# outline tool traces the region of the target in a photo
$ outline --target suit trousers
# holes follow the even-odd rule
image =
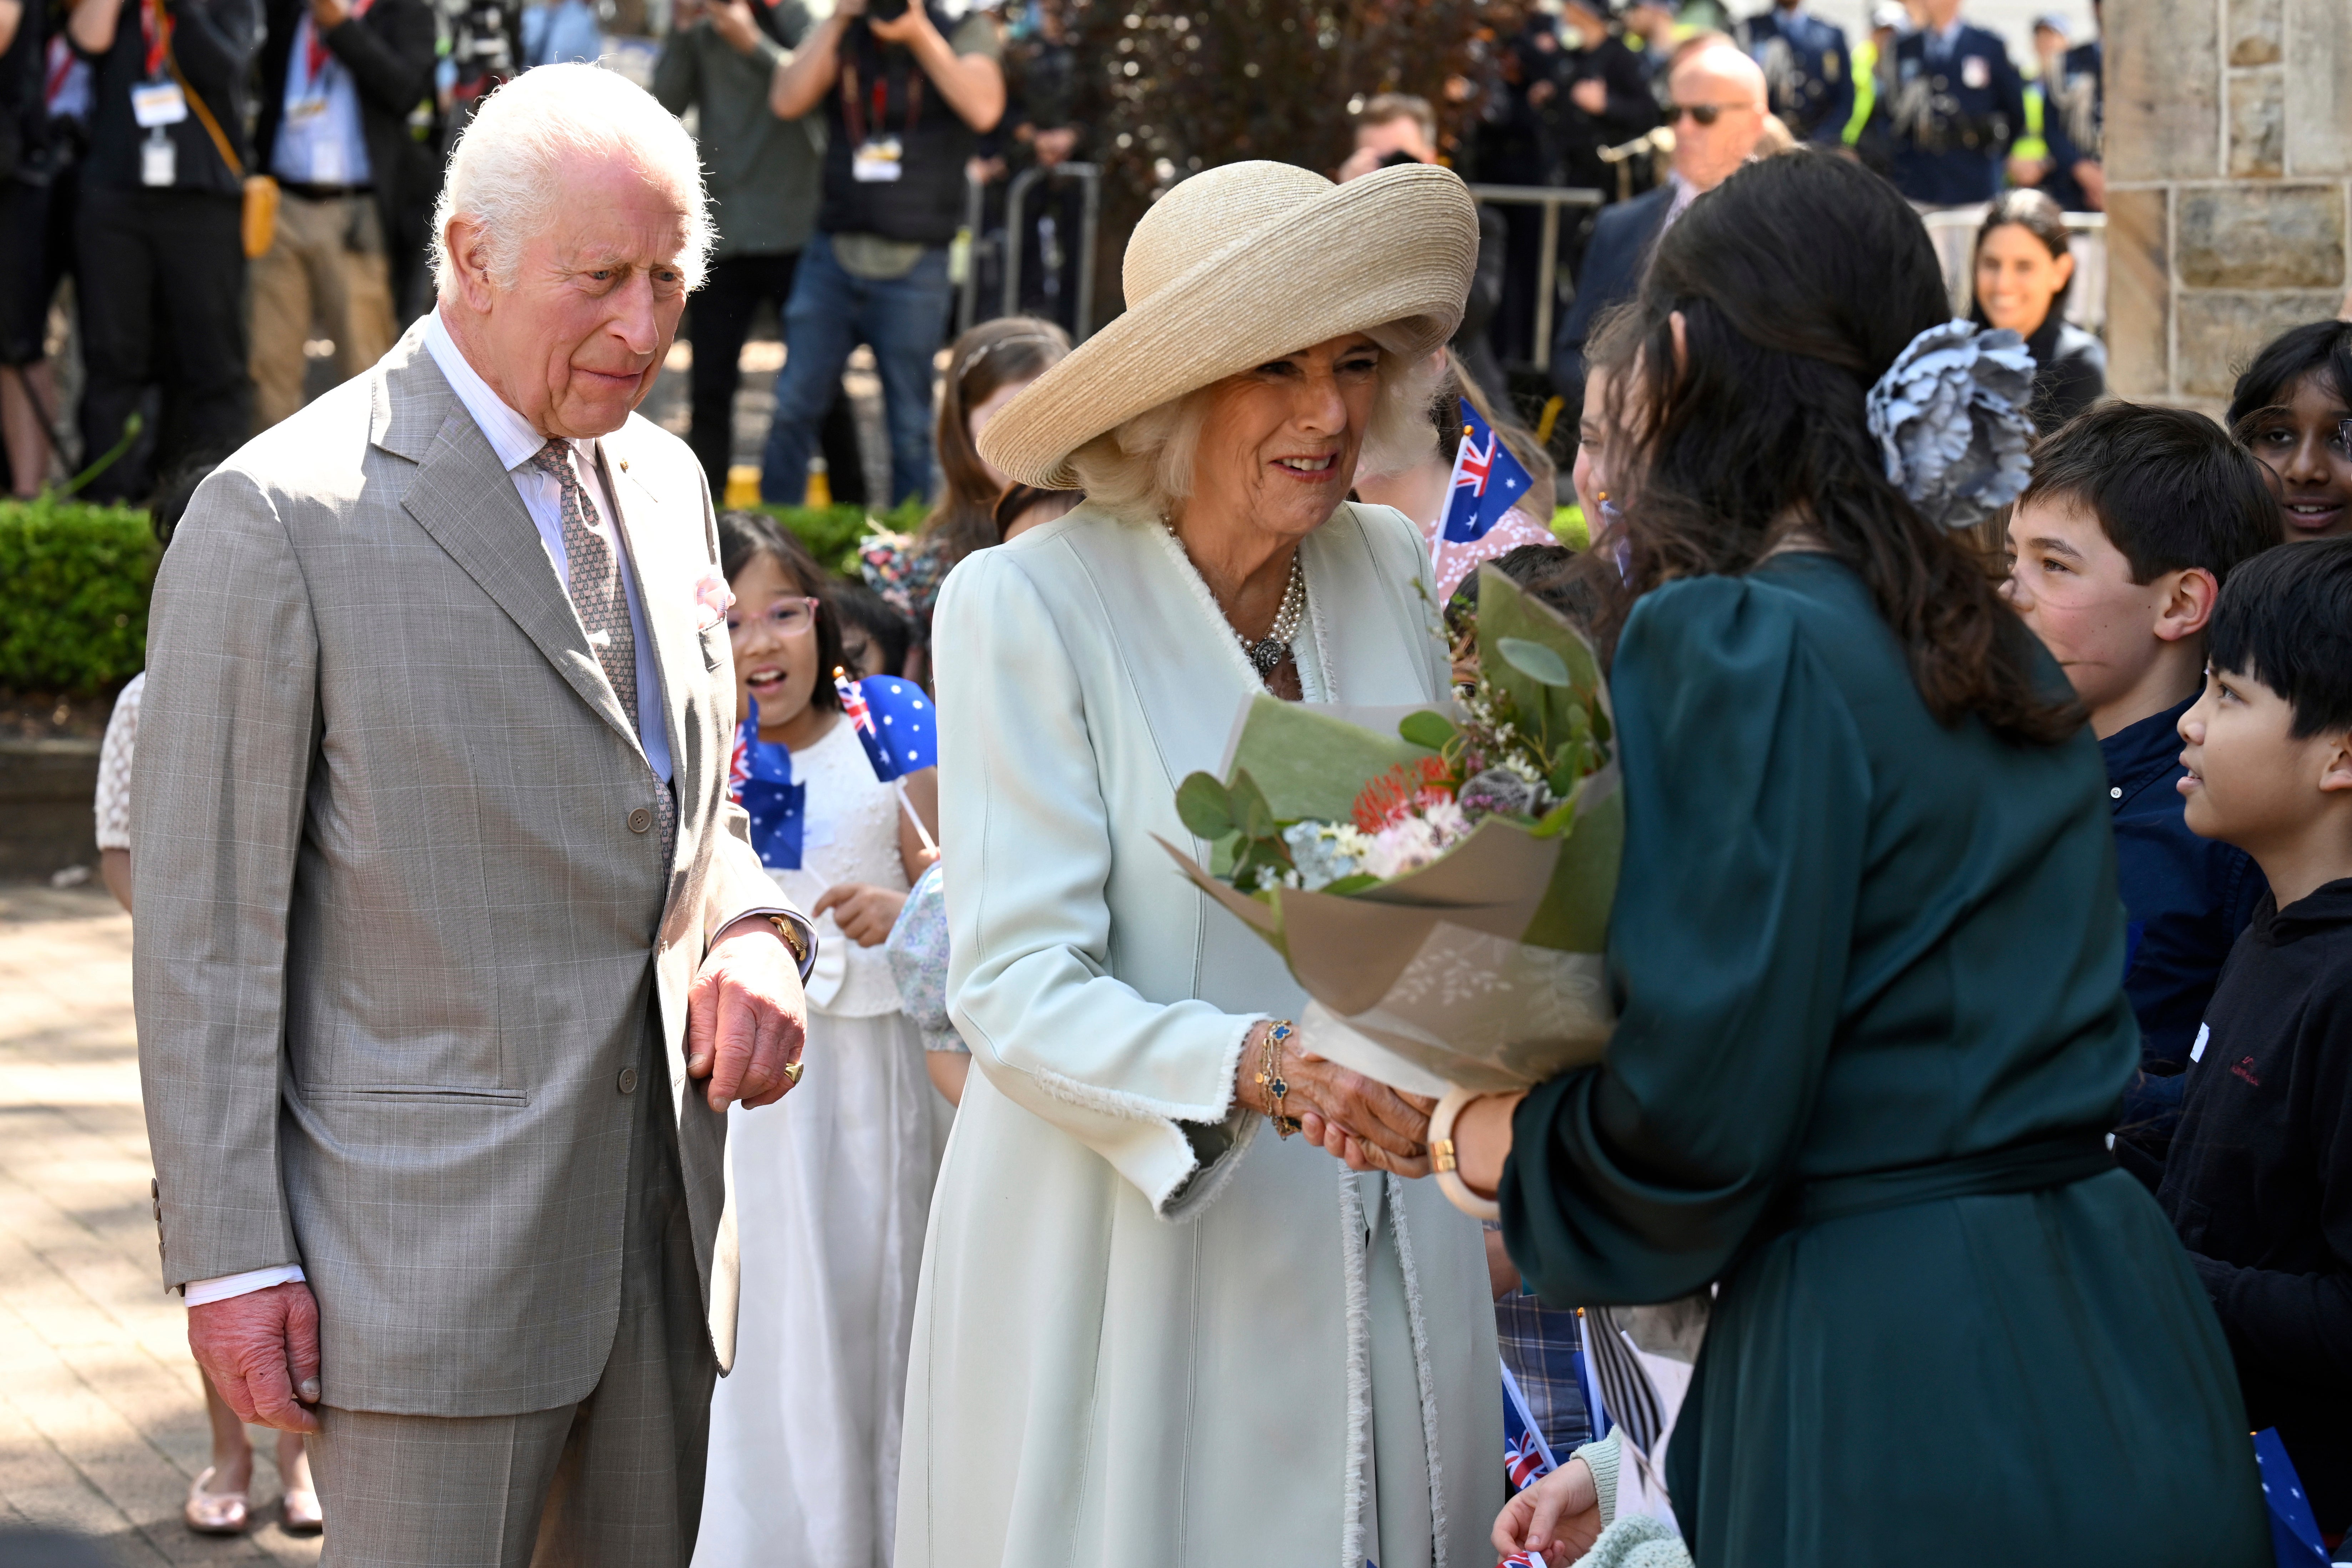
[[[511,1415],[453,1418],[324,1408],[310,1449],[317,1489],[331,1522],[321,1562],[335,1568],[688,1568],[699,1522],[716,1362],[706,1327],[662,1054],[651,1030],[635,1094],[619,1316],[609,1357],[597,1386],[577,1405]]]
[[[282,197],[271,247],[252,264],[253,335],[250,371],[257,391],[257,428],[270,427],[303,406],[307,342],[315,320],[333,344],[337,381],[347,380],[376,363],[396,340],[388,258],[375,196],[368,192],[318,201],[288,192]]]

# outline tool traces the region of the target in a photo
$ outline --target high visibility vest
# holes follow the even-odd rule
[[[2046,162],[2050,154],[2044,133],[2045,96],[2042,81],[2035,79],[2026,82],[2023,89],[2024,132],[2011,145],[2009,155],[2013,158]]]
[[[1851,68],[1854,87],[1853,111],[1841,137],[1846,146],[1856,145],[1875,104],[1877,48],[1874,38],[1866,35],[1855,43],[1851,51]]]

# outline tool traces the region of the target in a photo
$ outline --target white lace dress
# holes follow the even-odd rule
[[[741,1282],[737,1362],[715,1391],[697,1568],[883,1568],[891,1558],[908,1349],[928,1212],[947,1109],[929,1082],[921,1036],[902,1013],[884,948],[854,946],[828,915],[819,921],[820,962],[809,983],[811,1011],[804,1079],[775,1108],[730,1111],[728,1156],[739,1224]],[[820,741],[793,756],[794,780],[808,786],[803,868],[773,872],[800,908],[812,909],[826,888],[845,882],[908,889],[897,837],[899,810],[894,787],[877,781],[850,723],[839,720]]]

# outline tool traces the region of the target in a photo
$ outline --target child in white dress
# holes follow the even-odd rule
[[[891,1557],[904,1377],[929,1195],[939,1163],[931,1089],[921,1035],[903,1013],[882,944],[931,855],[891,785],[878,781],[830,679],[842,658],[840,633],[820,570],[797,540],[763,515],[733,512],[720,519],[722,564],[737,600],[730,612],[740,721],[756,700],[761,740],[790,747],[793,783],[805,790],[796,867],[788,841],[761,847],[778,882],[817,921],[820,957],[807,984],[810,1009],[805,1078],[778,1107],[730,1112],[728,1152],[739,1235],[741,1287],[736,1363],[715,1391],[697,1568],[886,1568]],[[929,775],[908,780],[918,802],[937,799]]]

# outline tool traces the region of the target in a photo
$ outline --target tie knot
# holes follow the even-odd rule
[[[552,437],[528,460],[531,465],[563,483],[577,483],[577,477],[570,442],[561,437]]]

